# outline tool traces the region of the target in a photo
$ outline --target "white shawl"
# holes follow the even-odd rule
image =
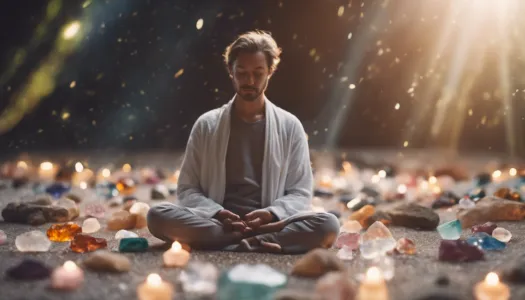
[[[272,211],[280,220],[300,212],[310,210],[313,185],[313,177],[310,160],[308,143],[304,129],[297,117],[273,104],[265,97],[265,118],[266,126],[264,155],[262,173],[262,207]],[[177,197],[181,204],[187,207],[194,213],[204,218],[210,218],[223,208],[222,204],[224,199],[226,180],[225,162],[230,132],[230,116],[232,109],[233,99],[226,104],[219,108],[207,112],[200,116],[193,126],[187,145],[178,181]]]

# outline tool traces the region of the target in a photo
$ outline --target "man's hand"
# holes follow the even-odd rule
[[[224,227],[225,231],[233,231],[244,232],[248,230],[247,226],[245,222],[241,220],[240,216],[228,210],[221,210],[213,217],[222,223]]]
[[[247,226],[255,230],[264,225],[271,223],[273,219],[273,215],[270,211],[262,209],[260,209],[251,212],[245,215],[244,219],[246,222]]]

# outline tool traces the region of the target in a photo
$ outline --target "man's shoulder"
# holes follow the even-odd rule
[[[199,116],[199,117],[196,122],[198,124],[202,126],[211,127],[212,127],[217,124],[217,123],[219,119],[222,108],[223,107],[219,107],[206,112]]]

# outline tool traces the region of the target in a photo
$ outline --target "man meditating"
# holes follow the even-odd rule
[[[223,106],[205,113],[195,122],[188,141],[179,177],[177,195],[180,205],[165,203],[152,207],[148,215],[148,226],[151,233],[160,239],[185,243],[196,249],[293,253],[303,253],[317,247],[330,247],[336,238],[339,230],[339,220],[332,214],[310,212],[313,184],[313,176],[310,164],[309,149],[303,126],[295,116],[271,103],[265,95],[269,80],[275,71],[280,60],[281,50],[269,33],[256,31],[243,34],[225,49],[224,60],[236,93],[232,100]]]

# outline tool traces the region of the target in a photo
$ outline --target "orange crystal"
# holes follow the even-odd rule
[[[370,205],[366,205],[351,215],[349,216],[350,220],[355,220],[359,222],[363,227],[367,227],[367,220],[375,213],[375,209],[374,206]]]
[[[120,194],[125,195],[130,195],[134,193],[136,189],[136,186],[134,181],[130,178],[122,178],[116,183],[116,187]]]
[[[509,188],[499,188],[494,194],[494,196],[508,200],[521,201],[521,197],[519,193],[516,191],[512,190]]]
[[[75,252],[79,253],[90,252],[103,248],[107,248],[107,241],[102,238],[95,238],[91,236],[83,234],[77,234],[71,243],[70,248]]]
[[[57,242],[65,242],[73,240],[76,235],[82,232],[82,228],[78,225],[69,221],[68,223],[52,225],[47,231],[47,235],[50,241]]]

